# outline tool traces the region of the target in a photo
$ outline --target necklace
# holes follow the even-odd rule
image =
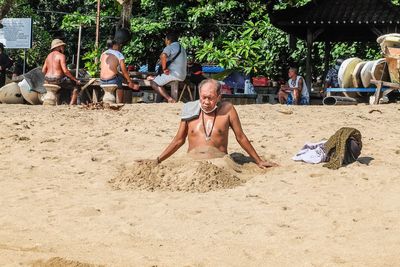
[[[215,123],[217,114],[217,109],[215,109],[214,112],[214,117],[211,129],[211,130],[208,134],[207,132],[204,119],[204,112],[202,112],[202,119],[203,127],[205,135],[205,137],[206,141],[210,141],[211,139],[211,137]]]

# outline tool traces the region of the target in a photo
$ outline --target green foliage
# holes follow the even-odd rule
[[[294,63],[304,69],[306,53],[305,43],[301,41],[297,42],[296,49],[288,50],[288,38],[286,34],[272,26],[269,19],[264,1],[214,0],[187,1],[183,3],[179,1],[171,1],[167,7],[163,1],[149,1],[141,0],[139,5],[134,6],[136,16],[131,19],[131,29],[133,33],[133,38],[131,42],[124,50],[128,63],[138,65],[149,63],[155,63],[163,46],[162,38],[164,33],[171,29],[181,33],[180,41],[188,51],[190,57],[201,63],[217,64],[230,69],[239,69],[247,73],[267,75],[273,77],[284,77],[288,66]],[[337,44],[332,51],[332,63],[337,57],[354,56],[358,55],[365,58],[375,58],[378,50],[377,44],[372,44],[366,47],[358,44]],[[322,75],[323,69],[324,48],[322,44],[315,44],[314,49],[314,69]],[[305,4],[310,0],[302,0],[298,1],[280,1],[276,8],[283,8]]]
[[[85,68],[92,77],[98,77],[100,70],[100,64],[98,60],[96,64],[96,58],[99,59],[101,55],[101,51],[100,50],[93,47],[93,49],[86,53],[85,54],[82,58],[83,59],[85,63],[84,64]]]
[[[75,29],[81,25],[84,26],[92,26],[95,22],[95,15],[83,15],[78,12],[73,12],[75,13],[69,14],[64,16],[62,23],[61,28],[67,31],[71,31]]]
[[[267,12],[267,1],[255,0],[193,0],[183,1],[173,0],[169,1],[159,0],[135,0],[131,22],[132,40],[123,50],[127,63],[135,65],[149,64],[154,66],[164,45],[163,38],[165,33],[170,30],[178,31],[181,36],[180,41],[187,50],[190,58],[202,63],[217,64],[230,69],[238,69],[248,73],[266,75],[272,77],[284,77],[288,66],[294,63],[300,66],[300,71],[304,70],[306,53],[304,41],[297,40],[295,49],[289,49],[288,36],[271,25]],[[94,44],[95,38],[96,0],[16,0],[17,7],[7,17],[33,17],[34,43],[28,54],[28,63],[33,66],[41,65],[47,53],[52,38],[62,38],[67,44],[67,56],[71,59],[77,49],[78,27],[83,24],[82,45],[82,58],[85,66],[92,75],[98,74],[98,64],[93,63],[104,48],[106,39],[112,35],[119,20],[121,6],[114,0],[101,0],[100,33],[100,48],[96,50]],[[364,59],[372,59],[380,57],[379,48],[376,43],[340,43],[333,46],[331,57],[332,62],[338,58],[358,56]],[[316,43],[313,50],[314,64],[315,73],[323,74],[324,47],[322,43]],[[279,9],[303,5],[312,0],[280,0],[275,8]],[[57,11],[44,13],[36,10]],[[394,4],[399,4],[400,0],[392,0]],[[55,12],[67,12],[67,15]],[[20,55],[21,51],[13,53]]]
[[[28,50],[26,57],[27,63],[28,66],[35,67],[38,65],[42,64],[43,61],[49,50],[50,45],[51,41],[51,35],[46,27],[45,18],[35,13],[31,6],[29,4],[28,0],[19,0],[15,1],[13,7],[6,17],[19,17],[23,18],[27,17],[31,17],[33,21],[33,33],[32,40],[33,38],[32,49]],[[12,49],[6,51],[15,62],[23,63],[24,51],[22,50],[10,50]],[[38,64],[39,59],[40,63]]]

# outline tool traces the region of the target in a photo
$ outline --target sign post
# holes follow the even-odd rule
[[[23,69],[23,74],[27,73],[26,72],[26,59],[27,49],[24,49],[24,54]]]
[[[23,71],[25,74],[26,68],[26,57],[27,49],[30,49],[32,46],[32,18],[3,18],[0,22],[3,26],[0,30],[0,42],[4,44],[7,49],[24,49],[24,58]]]

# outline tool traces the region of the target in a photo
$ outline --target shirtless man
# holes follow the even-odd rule
[[[51,44],[51,52],[47,57],[43,66],[42,71],[45,76],[45,82],[49,84],[53,84],[62,86],[66,80],[67,77],[78,85],[80,85],[80,81],[75,78],[70,72],[66,64],[66,58],[64,54],[65,50],[65,46],[66,44],[62,41],[58,39],[54,39]],[[76,104],[78,95],[78,90],[74,89],[72,94],[70,103],[71,105]]]
[[[117,84],[118,87],[117,92],[117,103],[122,103],[124,98],[123,85],[122,87],[123,77],[128,83],[128,87],[135,91],[139,90],[138,82],[137,84],[131,80],[125,64],[125,59],[122,53],[121,54],[122,45],[113,40],[107,43],[108,49],[101,55],[100,62],[101,63],[100,67],[101,71],[100,74],[101,84]],[[122,78],[118,71],[119,66],[123,76]]]
[[[229,128],[231,127],[235,135],[238,142],[242,147],[253,159],[260,168],[265,168],[278,166],[274,163],[262,160],[244,133],[237,113],[233,105],[228,102],[223,102],[218,105],[221,99],[220,88],[221,87],[218,81],[212,79],[208,79],[201,82],[199,86],[200,94],[199,104],[200,104],[200,114],[193,119],[188,121],[182,120],[180,123],[179,130],[169,146],[165,149],[157,159],[157,163],[161,163],[177,151],[185,142],[188,137],[189,144],[188,153],[201,153],[205,155],[205,158],[219,157],[227,154]]]

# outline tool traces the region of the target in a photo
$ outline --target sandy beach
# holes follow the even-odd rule
[[[17,105],[0,105],[0,266],[91,266],[87,264],[110,266],[394,266],[400,263],[400,130],[399,117],[400,105],[329,107],[316,106],[302,107],[290,107],[275,105],[236,106],[246,133],[258,152],[267,159],[277,162],[282,166],[261,172],[253,163],[218,166],[217,162],[200,165],[187,160],[186,145],[164,164],[163,170],[166,176],[173,170],[177,171],[162,187],[146,186],[115,186],[114,179],[135,170],[134,160],[156,158],[173,137],[177,129],[182,104],[137,104],[123,107],[121,111],[103,110],[84,110],[80,108],[64,106],[52,107]],[[355,127],[362,132],[364,145],[361,157],[358,162],[338,170],[329,170],[321,166],[292,162],[291,157],[308,141],[319,141],[330,136],[342,126]],[[231,132],[229,153],[244,159],[242,150]],[[215,181],[205,187],[200,187],[213,176],[202,173],[210,169],[227,181],[216,186]],[[196,179],[197,175],[206,175],[201,179],[172,187],[180,179]],[[237,178],[236,182],[229,183],[231,176]]]

